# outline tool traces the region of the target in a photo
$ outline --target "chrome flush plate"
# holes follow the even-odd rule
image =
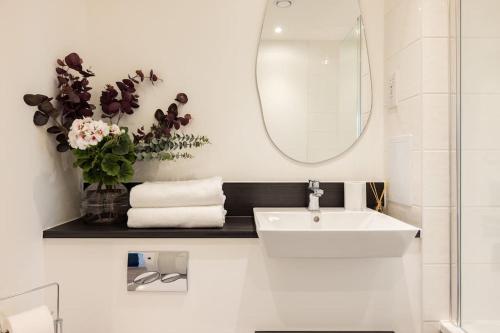
[[[188,269],[189,253],[185,251],[139,251],[128,253],[127,268],[127,291],[158,292],[187,292],[188,288]]]

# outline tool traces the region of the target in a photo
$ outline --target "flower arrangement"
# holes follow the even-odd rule
[[[103,185],[113,185],[130,181],[134,175],[133,165],[136,160],[173,160],[193,157],[186,149],[197,148],[209,143],[208,137],[189,134],[180,134],[175,131],[189,124],[192,118],[190,114],[181,116],[178,110],[189,101],[185,93],[178,93],[175,100],[168,108],[167,113],[159,109],[154,113],[155,122],[147,133],[143,126],[134,133],[132,142],[127,128],[119,127],[119,122],[124,116],[133,114],[139,107],[139,97],[136,86],[148,80],[153,85],[162,80],[151,69],[147,75],[141,70],[136,70],[135,74],[115,83],[106,85],[100,96],[101,120],[93,120],[96,107],[91,101],[91,91],[90,80],[95,74],[89,69],[83,68],[83,59],[75,52],[69,54],[63,59],[58,59],[56,69],[58,88],[55,98],[40,94],[26,94],[23,98],[26,104],[37,108],[32,119],[36,126],[48,125],[47,132],[55,137],[56,147],[59,152],[72,151],[75,157],[75,166],[82,169],[85,182]]]
[[[90,80],[95,74],[89,69],[84,69],[82,58],[76,53],[70,53],[63,59],[58,59],[56,68],[57,80],[57,93],[54,98],[41,94],[26,94],[23,98],[25,103],[36,108],[33,118],[35,126],[47,126],[47,132],[55,138],[57,152],[72,151],[75,159],[74,165],[82,170],[84,181],[92,185],[87,188],[82,204],[83,213],[99,223],[114,222],[125,214],[128,208],[128,200],[126,188],[120,184],[132,180],[134,173],[133,165],[138,160],[173,160],[193,157],[188,149],[197,148],[209,143],[208,137],[189,134],[180,134],[175,131],[189,124],[192,118],[189,114],[181,116],[179,112],[180,107],[188,102],[187,94],[179,93],[166,112],[159,109],[154,113],[155,124],[146,132],[143,126],[133,133],[133,142],[127,128],[118,126],[120,121],[124,116],[132,115],[140,107],[137,86],[148,81],[153,85],[162,80],[151,69],[146,76],[142,70],[136,70],[134,74],[113,84],[107,84],[101,92],[99,100],[101,111],[100,119],[94,119],[96,106],[91,102],[91,91]]]

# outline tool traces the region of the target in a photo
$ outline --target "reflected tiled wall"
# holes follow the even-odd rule
[[[500,205],[499,185],[500,181],[500,135],[498,129],[500,116],[500,23],[498,16],[500,12],[500,2],[496,0],[462,0],[462,103],[461,107],[462,125],[461,137],[462,147],[462,217],[461,221],[462,229],[462,269],[462,324],[467,330],[469,325],[500,320],[500,288],[498,284],[500,277],[500,231],[499,227]]]
[[[450,160],[449,63],[449,5],[448,0],[386,0],[385,53],[386,81],[392,77],[393,73],[397,73],[397,108],[386,108],[385,118],[386,148],[392,138],[403,135],[412,135],[412,175],[409,184],[412,194],[411,206],[405,206],[390,201],[391,196],[389,190],[389,214],[419,226],[423,228],[422,247],[422,289],[423,293],[422,324],[423,332],[439,332],[439,321],[450,317],[450,254],[449,250],[450,234]]]

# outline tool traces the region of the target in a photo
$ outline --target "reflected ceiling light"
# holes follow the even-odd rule
[[[274,32],[278,34],[280,34],[284,31],[283,30],[281,26],[277,26],[276,28],[275,26]]]
[[[291,7],[293,3],[292,0],[276,0],[275,3],[276,7],[281,8],[287,8]]]

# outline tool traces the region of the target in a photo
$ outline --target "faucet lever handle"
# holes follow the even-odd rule
[[[315,180],[309,180],[309,185],[308,187],[310,190],[319,189],[319,183],[320,185],[319,181]]]

